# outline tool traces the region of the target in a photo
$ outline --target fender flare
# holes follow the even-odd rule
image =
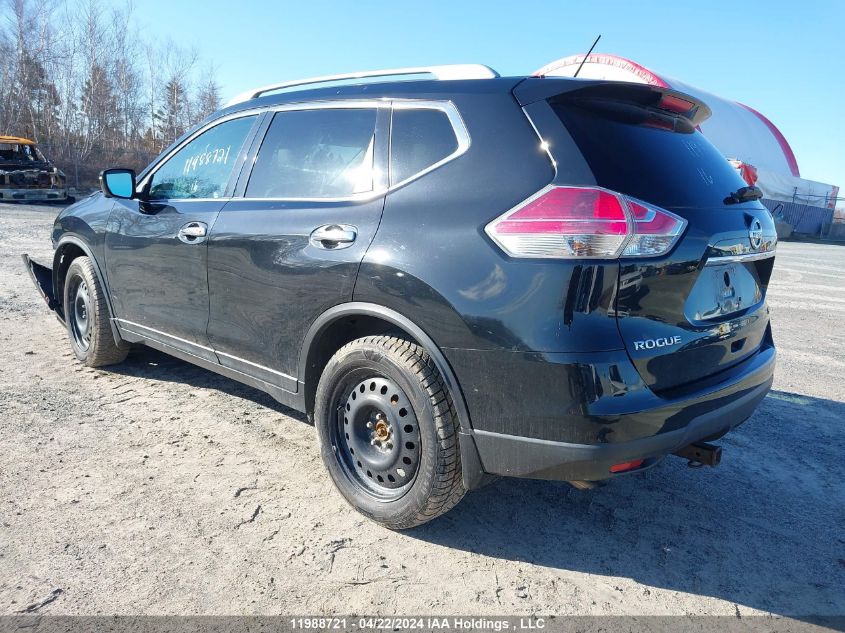
[[[476,488],[483,483],[484,473],[475,443],[470,415],[461,389],[456,376],[444,354],[429,335],[408,317],[394,310],[378,304],[354,301],[334,306],[325,311],[313,322],[304,339],[300,353],[298,371],[300,385],[304,385],[307,367],[307,360],[313,345],[330,325],[343,317],[354,316],[370,316],[379,318],[404,330],[420,343],[429,354],[443,377],[452,398],[459,420],[459,434],[464,486],[468,489]]]
[[[65,245],[70,244],[79,248],[92,261],[98,280],[104,289],[103,293],[109,313],[109,322],[116,345],[123,342],[115,321],[115,315],[111,300],[109,288],[99,262],[86,242],[76,234],[64,234],[56,244],[53,260],[53,288],[57,303],[62,306],[62,315],[64,315],[63,294],[59,295],[59,264],[60,252]]]

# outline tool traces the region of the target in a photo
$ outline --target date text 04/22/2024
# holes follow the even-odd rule
[[[289,622],[292,630],[330,630],[347,631],[351,630],[370,631],[393,630],[449,630],[482,631],[529,630],[541,630],[545,628],[545,620],[541,618],[526,617],[510,618],[451,617],[360,617],[356,618],[336,617],[303,617],[291,618]]]

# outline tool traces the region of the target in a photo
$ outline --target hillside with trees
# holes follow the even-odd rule
[[[200,61],[195,51],[172,42],[145,38],[131,4],[112,3],[101,0],[0,0],[0,135],[24,136],[35,140],[45,154],[67,173],[69,184],[93,184],[100,169],[117,165],[140,169],[182,133],[220,107],[220,88],[215,80],[213,67]]]

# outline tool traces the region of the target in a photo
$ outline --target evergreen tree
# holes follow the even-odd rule
[[[180,136],[188,127],[191,121],[188,95],[185,85],[179,77],[171,76],[164,87],[163,94],[164,101],[162,110],[164,145],[168,144]]]
[[[109,139],[113,139],[116,135],[116,127],[115,122],[117,110],[117,101],[109,78],[104,68],[98,64],[94,63],[84,84],[81,97],[81,112],[85,121],[87,141],[86,145],[92,148]]]
[[[196,101],[195,113],[198,120],[203,120],[221,107],[220,87],[211,75],[205,77],[204,81],[198,90]]]

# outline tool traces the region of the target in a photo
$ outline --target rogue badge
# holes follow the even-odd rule
[[[676,345],[681,343],[681,336],[677,335],[670,337],[664,337],[660,338],[643,340],[634,342],[634,350],[642,350],[666,347],[672,345]]]

